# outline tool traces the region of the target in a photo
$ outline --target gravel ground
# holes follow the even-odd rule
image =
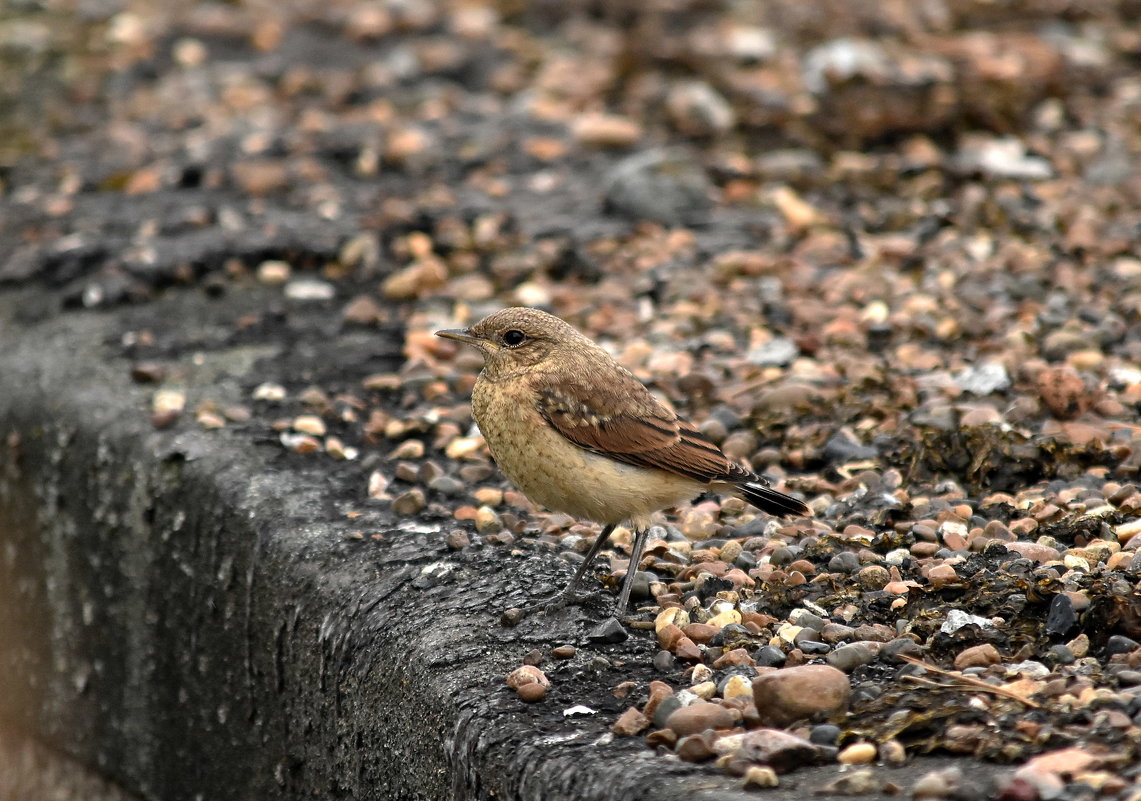
[[[809,502],[813,518],[773,521],[738,501],[710,497],[659,517],[636,590],[638,613],[620,626],[601,601],[586,608],[598,628],[570,638],[571,619],[504,617],[521,632],[569,633],[563,648],[519,649],[519,701],[537,703],[587,657],[627,663],[630,679],[610,688],[614,733],[763,788],[810,764],[841,762],[828,793],[903,792],[926,798],[1141,798],[1141,256],[1141,5],[1135,2],[672,2],[556,3],[303,2],[239,5],[26,1],[1,14],[0,283],[50,288],[26,318],[138,303],[181,285],[212,296],[260,283],[278,298],[231,322],[226,341],[288,340],[304,355],[262,372],[243,405],[186,404],[167,363],[200,344],[179,339],[177,320],[150,320],[122,334],[138,382],[155,382],[154,425],[236,429],[280,444],[285,459],[323,460],[340,480],[337,507],[370,521],[414,516],[453,521],[449,548],[499,548],[516,567],[537,551],[579,555],[597,528],[533,508],[496,473],[468,412],[478,356],[431,336],[508,304],[543,306],[588,333],[733,456]],[[963,765],[896,788],[882,768],[931,752],[963,756]],[[621,579],[630,532],[619,531],[599,576],[611,588]],[[992,782],[970,781],[977,759],[1015,765]],[[387,530],[369,523],[358,536],[383,540]],[[502,609],[533,601],[521,590]]]

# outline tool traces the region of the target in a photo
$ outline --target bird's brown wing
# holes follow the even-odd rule
[[[691,424],[679,418],[659,402],[633,376],[622,376],[620,380],[606,386],[564,381],[557,385],[537,386],[539,411],[553,429],[580,447],[631,465],[662,470],[704,482],[719,481],[738,482],[752,479],[752,474],[732,462],[706,437]]]

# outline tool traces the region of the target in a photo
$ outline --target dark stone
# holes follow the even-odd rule
[[[759,647],[752,655],[752,657],[758,666],[771,667],[778,667],[784,664],[787,658],[784,652],[778,647],[770,645]]]
[[[841,733],[841,728],[832,724],[819,724],[813,726],[809,734],[809,741],[817,745],[833,746],[837,744]]]
[[[843,551],[835,555],[829,560],[828,569],[830,572],[841,573],[854,573],[860,569],[859,559],[855,553],[848,551]]]
[[[1046,661],[1055,665],[1067,665],[1072,664],[1076,661],[1076,657],[1070,648],[1062,643],[1051,647],[1046,654]]]
[[[632,155],[615,166],[605,193],[605,210],[636,221],[648,220],[670,225],[679,225],[700,223],[706,220],[712,205],[710,198],[711,182],[699,164],[684,160],[665,151],[651,150]]]
[[[671,714],[682,707],[682,701],[675,695],[669,695],[661,701],[655,710],[652,718],[655,728],[666,728],[666,722]]]
[[[1052,598],[1046,620],[1046,632],[1052,636],[1064,636],[1078,624],[1078,616],[1071,600],[1067,595],[1060,593]]]
[[[1130,653],[1141,646],[1138,642],[1124,635],[1111,635],[1106,642],[1106,652],[1108,656]]]
[[[831,650],[831,646],[827,643],[809,640],[804,640],[797,643],[797,645],[805,655],[816,656],[827,654]]]
[[[901,656],[921,658],[924,648],[909,637],[901,637],[883,644],[879,652],[879,659],[889,662],[899,662]]]
[[[610,617],[595,626],[587,635],[588,640],[597,644],[613,644],[625,641],[629,635],[618,619],[614,617]]]
[[[670,673],[676,668],[676,658],[669,650],[658,650],[652,661],[655,670],[662,673]]]

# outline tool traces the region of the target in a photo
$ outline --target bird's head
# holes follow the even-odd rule
[[[491,379],[506,378],[540,364],[561,350],[584,344],[590,345],[589,341],[568,324],[558,318],[537,309],[513,306],[494,313],[465,329],[453,329],[437,331],[437,336],[469,344],[479,349],[485,358],[484,372]]]

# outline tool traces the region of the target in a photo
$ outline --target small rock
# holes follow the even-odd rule
[[[746,768],[742,783],[744,789],[753,786],[764,788],[771,788],[779,786],[779,779],[776,773],[771,767],[758,765],[751,765]]]
[[[300,415],[293,419],[292,424],[293,430],[302,433],[320,437],[325,435],[327,431],[327,427],[322,419],[315,415]]]
[[[606,189],[606,205],[609,210],[634,220],[649,220],[668,225],[696,224],[704,220],[712,206],[712,184],[700,165],[680,159],[662,151],[650,150],[629,157],[618,164],[611,172],[612,176]]]
[[[825,660],[828,665],[847,673],[862,665],[868,664],[876,659],[882,647],[882,643],[867,641],[860,641],[838,647],[826,656]]]
[[[397,514],[404,516],[412,516],[422,512],[426,505],[426,497],[424,491],[417,487],[406,491],[397,496],[392,502],[392,510]]]
[[[1002,658],[995,646],[989,643],[970,647],[960,652],[954,660],[954,667],[958,670],[964,670],[971,667],[985,667],[1002,662]]]
[[[1093,403],[1082,378],[1073,369],[1057,367],[1044,369],[1036,379],[1037,390],[1044,404],[1054,417],[1060,420],[1070,420],[1080,415]]]
[[[942,799],[954,797],[955,793],[962,781],[962,771],[958,768],[949,768],[928,772],[919,778],[913,786],[911,795],[915,799]]]
[[[1003,364],[999,362],[984,362],[972,366],[959,373],[954,379],[957,386],[964,391],[979,396],[984,396],[997,392],[1003,392],[1011,387],[1011,379]]]
[[[703,762],[713,758],[715,754],[708,731],[693,734],[680,738],[675,747],[675,751],[678,757],[684,761],[691,762]]]
[[[1006,549],[1016,552],[1021,556],[1039,563],[1058,561],[1061,555],[1058,549],[1034,542],[1016,541],[1005,543]]]
[[[507,685],[513,689],[516,689],[522,685],[537,682],[545,684],[549,686],[549,680],[541,669],[533,665],[524,665],[517,668],[507,675],[506,680]]]
[[[165,366],[155,362],[139,362],[132,365],[130,369],[130,375],[132,379],[138,383],[159,383],[165,379],[167,374],[167,370]]]
[[[373,325],[385,320],[386,316],[379,304],[368,295],[359,295],[346,305],[342,311],[342,317],[346,322],[359,325]]]
[[[671,652],[679,659],[690,661],[700,661],[702,658],[702,653],[699,647],[688,637],[683,636],[677,640]]]
[[[828,746],[832,746],[836,744],[842,732],[840,728],[833,724],[820,724],[812,727],[809,736],[810,741],[815,744]]]
[[[872,769],[861,769],[842,776],[815,789],[815,793],[832,797],[845,796],[857,796],[868,795],[882,792],[885,788],[885,783]]]
[[[879,756],[883,763],[892,766],[900,766],[906,763],[907,759],[906,749],[902,743],[896,739],[889,739],[879,744]]]
[[[799,720],[841,711],[847,707],[851,691],[848,676],[836,668],[826,665],[804,665],[785,668],[761,676],[753,681],[754,702],[764,724],[778,726],[784,726]]]
[[[702,699],[708,701],[716,696],[717,686],[715,682],[706,680],[693,685],[688,688],[690,692]]]
[[[479,533],[484,534],[501,531],[502,529],[502,523],[499,515],[492,509],[486,506],[482,506],[477,509],[475,519],[476,528]]]
[[[516,691],[520,699],[527,703],[533,703],[543,699],[547,693],[549,687],[538,683],[532,683],[518,687]]]
[[[306,302],[325,301],[332,300],[335,296],[335,289],[334,285],[326,281],[315,279],[297,279],[289,282],[285,285],[284,294],[288,299]]]
[[[1078,622],[1078,614],[1070,597],[1063,593],[1058,593],[1052,600],[1048,612],[1046,622],[1046,630],[1048,634],[1062,636],[1069,632]]]
[[[602,644],[612,644],[625,641],[629,635],[618,620],[614,617],[610,617],[600,623],[587,634],[587,638],[592,642]]]
[[[671,687],[662,681],[655,680],[650,682],[648,689],[648,699],[642,710],[647,717],[652,719],[654,717],[659,704],[665,699],[673,695],[673,691]]]
[[[256,276],[258,281],[264,284],[275,285],[281,285],[286,283],[291,276],[292,268],[287,262],[274,260],[268,260],[259,264],[256,270]]]
[[[614,148],[627,147],[637,142],[643,134],[642,126],[629,117],[608,114],[592,113],[581,116],[575,120],[572,129],[573,136],[580,144],[603,148]]]
[[[714,730],[729,729],[735,724],[736,718],[730,710],[718,704],[700,700],[686,706],[682,707],[670,714],[666,721],[666,727],[674,731],[680,738],[710,729]]]
[[[650,724],[650,720],[638,709],[631,707],[626,710],[611,727],[611,731],[618,736],[633,736],[645,730]]]
[[[734,698],[740,696],[751,696],[752,692],[752,684],[750,680],[744,676],[740,675],[732,675],[724,683],[721,694],[726,699]]]
[[[707,82],[692,80],[674,84],[668,93],[666,100],[667,111],[672,121],[679,131],[691,136],[710,136],[722,134],[732,129],[736,122],[736,115],[730,103]]]
[[[855,743],[842,749],[837,756],[837,760],[842,764],[869,764],[874,761],[877,755],[877,748],[873,743],[862,742]]]
[[[753,729],[740,735],[723,737],[714,746],[716,751],[726,757],[726,767],[730,772],[743,775],[748,766],[758,764],[770,766],[776,773],[785,773],[816,762],[821,758],[821,749],[807,740],[787,732],[770,728]]]

